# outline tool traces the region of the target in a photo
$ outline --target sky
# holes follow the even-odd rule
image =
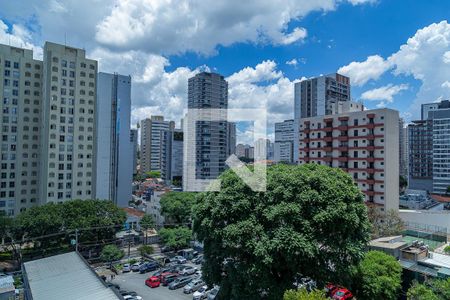
[[[390,0],[258,0],[253,1],[221,0],[117,0],[0,0],[0,43],[33,49],[35,58],[42,59],[42,48],[46,40],[86,49],[88,57],[99,61],[99,71],[119,73],[132,76],[132,126],[142,119],[159,113],[171,120],[179,121],[187,104],[187,79],[204,70],[217,72],[225,76],[229,84],[229,108],[267,108],[269,137],[273,137],[273,123],[293,118],[294,96],[294,83],[306,78],[337,72],[351,77],[353,101],[362,101],[367,108],[387,107],[397,109],[406,122],[420,118],[420,104],[450,98],[450,26],[449,21],[450,1]],[[247,143],[252,139],[252,128],[249,124],[238,126],[238,141]]]

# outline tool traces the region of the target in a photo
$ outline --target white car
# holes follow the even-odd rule
[[[126,300],[142,300],[142,297],[140,296],[136,296],[127,295],[123,296],[123,299]]]
[[[124,264],[123,267],[122,272],[129,272],[131,271],[131,267],[130,264]]]
[[[188,266],[184,267],[184,268],[180,270],[179,274],[182,275],[190,275],[194,274],[197,270],[198,269],[192,266]]]
[[[194,292],[201,288],[205,283],[200,279],[195,279],[190,282],[184,287],[183,292],[187,294]]]
[[[183,264],[187,262],[187,260],[182,256],[176,256],[172,258],[171,261],[177,262],[179,264]]]
[[[193,300],[201,300],[206,298],[209,292],[207,285],[205,285],[201,287],[195,292],[194,292],[193,296]]]

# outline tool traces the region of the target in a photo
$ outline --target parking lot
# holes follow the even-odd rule
[[[160,287],[155,288],[151,288],[145,285],[145,280],[150,277],[153,272],[142,274],[138,272],[130,272],[117,275],[112,282],[119,285],[122,290],[134,291],[145,300],[183,300],[192,299],[192,294],[184,294],[182,288],[175,290],[170,290],[166,287],[161,285]]]

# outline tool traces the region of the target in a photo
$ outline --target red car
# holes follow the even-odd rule
[[[346,300],[353,299],[353,295],[352,294],[348,289],[344,288],[340,288],[334,293],[333,298],[333,299],[340,300]]]
[[[159,287],[161,282],[160,281],[159,277],[155,276],[152,276],[146,280],[145,283],[148,286],[152,288],[154,288]]]
[[[326,294],[326,296],[331,297],[335,296],[334,295],[341,287],[338,286],[331,283],[328,283],[325,288]]]

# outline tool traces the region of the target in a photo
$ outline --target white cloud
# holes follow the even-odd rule
[[[243,82],[246,83],[252,83],[271,80],[280,78],[283,72],[275,70],[277,66],[275,62],[271,60],[267,60],[259,64],[254,68],[246,67],[239,71],[233,74],[227,78],[229,84],[238,84]]]
[[[370,3],[375,3],[378,1],[376,0],[348,0],[348,2],[349,2],[353,5],[358,5]]]
[[[419,30],[401,46],[399,50],[386,59],[378,55],[370,56],[363,62],[353,62],[339,69],[339,72],[350,76],[354,85],[362,85],[371,80],[376,80],[385,72],[391,69],[394,75],[399,76],[411,76],[416,79],[421,81],[421,85],[415,99],[409,108],[412,115],[418,116],[420,111],[420,104],[441,99],[450,98],[450,90],[447,84],[450,74],[450,68],[448,65],[450,62],[450,25],[446,20],[438,23],[434,23]]]
[[[441,84],[441,87],[445,88],[449,88],[450,90],[450,81],[446,80],[448,81],[446,81]]]
[[[368,57],[365,61],[361,62],[352,62],[348,65],[341,67],[338,71],[338,73],[349,76],[353,85],[359,86],[363,85],[370,80],[375,80],[377,79],[390,68],[390,63],[378,55],[374,55]]]
[[[97,26],[96,38],[98,42],[110,47],[123,48],[131,48],[152,52],[170,54],[190,51],[207,54],[213,53],[217,45],[228,46],[237,42],[266,43],[286,45],[304,39],[307,34],[306,29],[297,27],[287,33],[288,24],[291,20],[298,19],[313,11],[327,11],[334,10],[336,6],[336,0],[320,0],[316,1],[302,0],[293,1],[289,0],[272,1],[268,0],[256,1],[224,0],[209,1],[199,0],[181,0],[176,2],[169,0],[128,0],[118,2],[109,14],[101,19]]]
[[[386,102],[392,102],[395,95],[396,95],[402,91],[407,89],[410,87],[406,84],[402,84],[398,85],[388,84],[388,85],[366,91],[361,95],[361,99],[366,100],[384,100],[379,104],[383,103],[384,106]]]
[[[295,66],[297,66],[298,62],[296,58],[293,59],[288,61],[286,61],[287,66],[288,65]]]
[[[35,58],[42,58],[43,54],[42,48],[33,44],[30,32],[21,25],[14,24],[12,27],[10,33],[8,27],[0,18],[0,43],[17,47],[32,49],[34,53]]]

